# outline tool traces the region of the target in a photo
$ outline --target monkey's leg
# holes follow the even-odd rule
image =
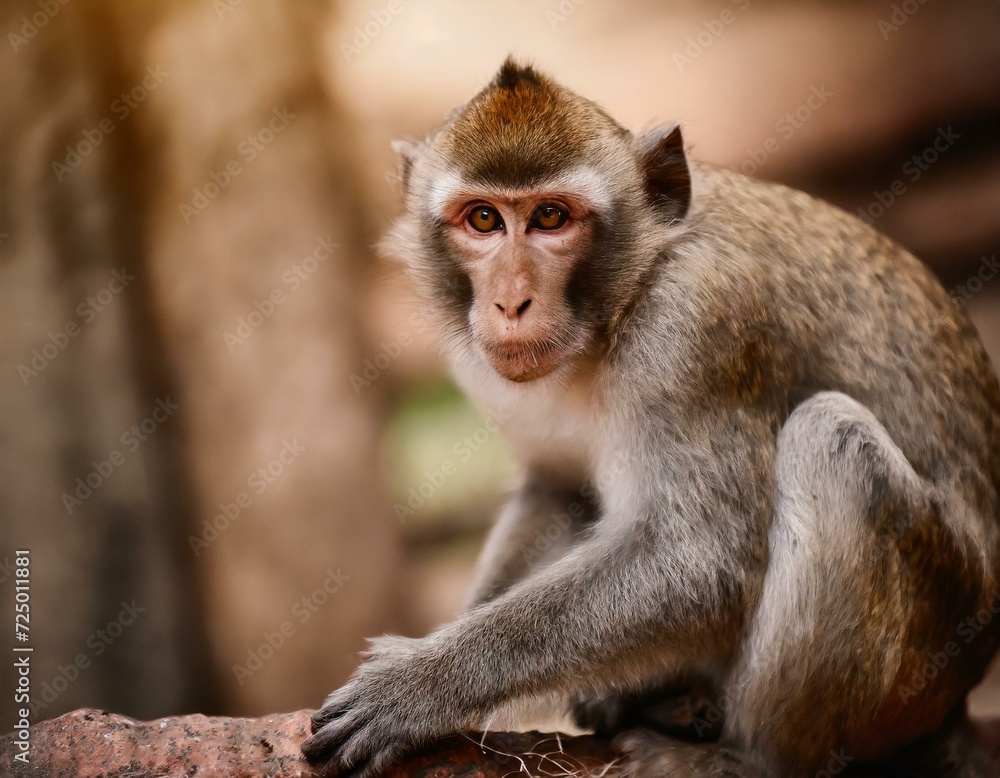
[[[914,695],[906,685],[951,638],[962,613],[975,613],[976,587],[967,583],[953,534],[941,523],[931,488],[919,478],[881,424],[866,408],[841,393],[818,393],[794,411],[779,434],[775,463],[776,500],[769,540],[769,562],[760,603],[719,704],[727,716],[719,746],[685,745],[645,730],[624,734],[617,743],[630,755],[626,775],[746,776],[760,770],[770,778],[840,773],[847,768],[883,759],[937,728],[960,703],[971,682],[961,668],[971,657],[956,656]]]
[[[580,487],[564,486],[544,473],[528,472],[521,487],[507,501],[490,533],[477,565],[477,578],[468,601],[469,608],[491,600],[536,568],[562,556],[578,541],[581,532],[596,518],[596,507]]]
[[[523,482],[503,507],[480,556],[476,582],[472,590],[467,609],[492,600],[536,569],[562,556],[579,541],[581,535],[597,518],[597,507],[586,489],[560,485],[560,480],[544,472],[528,472]],[[708,699],[707,688],[697,683],[680,683],[675,681],[640,692],[598,697],[576,694],[569,701],[575,725],[609,736],[626,728],[651,726],[662,732],[685,734],[695,739],[714,739],[718,737],[719,722],[704,715]],[[564,713],[565,699],[555,697],[533,711],[543,710],[548,717],[558,717]],[[523,705],[514,708],[521,718],[527,713]]]
[[[770,536],[770,559],[761,600],[727,688],[727,720],[722,741],[741,747],[774,775],[812,775],[821,770],[879,761],[938,728],[963,700],[978,671],[975,646],[949,659],[918,692],[910,687],[930,659],[948,645],[963,614],[975,613],[983,588],[973,562],[960,551],[955,533],[942,522],[935,491],[920,479],[882,425],[868,409],[843,394],[824,391],[795,409],[779,435],[775,464],[776,502]]]

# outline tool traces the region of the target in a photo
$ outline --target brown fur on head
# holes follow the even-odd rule
[[[388,252],[405,258],[424,300],[470,353],[484,359],[501,376],[516,383],[536,379],[572,365],[578,355],[601,349],[613,333],[614,324],[635,297],[658,254],[648,247],[667,244],[665,239],[686,214],[690,198],[690,181],[679,128],[668,128],[637,140],[595,104],[572,93],[545,76],[508,58],[493,81],[421,144],[398,144],[407,209],[384,245]]]

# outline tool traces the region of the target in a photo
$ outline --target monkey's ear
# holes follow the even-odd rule
[[[391,146],[398,158],[398,175],[404,195],[409,188],[410,176],[414,161],[417,157],[421,149],[421,145],[418,141],[404,140],[396,140],[391,142]]]
[[[680,126],[675,125],[655,129],[638,140],[639,162],[645,175],[647,196],[652,204],[663,214],[674,220],[682,220],[689,209],[691,197],[690,173],[684,149]]]

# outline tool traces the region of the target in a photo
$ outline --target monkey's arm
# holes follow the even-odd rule
[[[701,642],[692,640],[693,635],[710,629],[708,614],[702,614],[686,592],[672,591],[675,578],[691,575],[678,560],[666,559],[650,522],[608,547],[606,539],[590,538],[569,554],[424,639],[378,638],[352,680],[331,695],[314,719],[315,734],[303,747],[310,758],[335,756],[342,765],[369,765],[373,774],[409,747],[449,732],[475,728],[502,702],[556,690],[580,690],[592,685],[596,690],[646,677],[651,671],[683,666],[687,650],[698,656]],[[651,654],[651,644],[666,652]]]
[[[716,480],[729,474],[717,464],[698,480],[692,476],[713,451],[696,446],[677,446],[658,460],[661,471],[643,481],[657,487],[612,507],[593,533],[563,557],[424,639],[385,638],[378,640],[350,682],[333,694],[313,720],[316,733],[303,748],[311,758],[336,756],[338,763],[377,770],[401,752],[431,738],[478,725],[497,705],[530,695],[618,687],[662,671],[708,660],[729,639],[723,632],[739,629],[747,578],[734,572],[747,569],[746,558],[759,544],[718,497],[728,487]],[[727,543],[742,546],[728,559]],[[743,453],[739,444],[729,450]]]

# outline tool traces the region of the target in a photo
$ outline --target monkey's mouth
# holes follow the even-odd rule
[[[496,372],[508,380],[519,383],[531,381],[546,376],[565,362],[571,352],[554,340],[522,341],[511,341],[502,342],[493,341],[479,344],[482,351]]]

